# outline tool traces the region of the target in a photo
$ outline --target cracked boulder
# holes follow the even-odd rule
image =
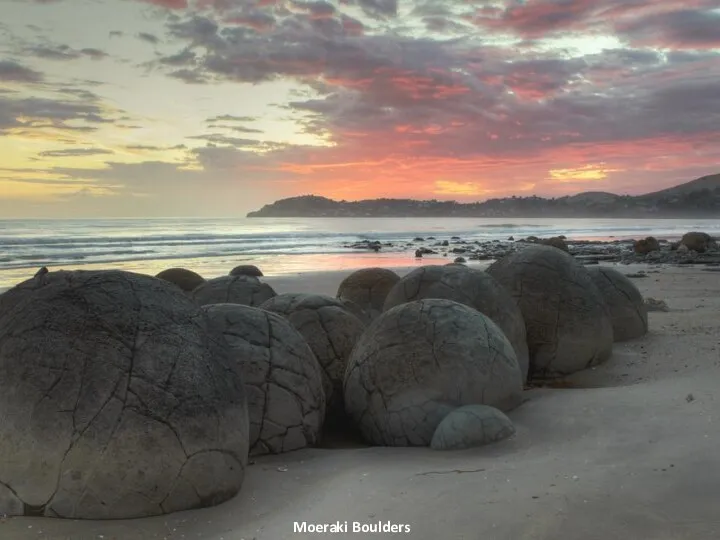
[[[195,272],[184,268],[172,268],[161,271],[154,277],[167,281],[176,285],[186,292],[190,292],[205,282],[204,278]]]
[[[325,412],[325,396],[323,388],[322,372],[314,354],[303,337],[289,322],[279,315],[256,308],[234,304],[216,304],[202,307],[208,317],[223,334],[242,372],[247,396],[250,424],[250,455],[287,452],[314,445],[317,441],[322,428]]]
[[[192,296],[196,303],[201,306],[205,305],[227,303],[246,305],[256,307],[277,294],[270,285],[261,281],[256,277],[244,275],[235,275],[233,276],[224,276],[208,280],[192,292]]]
[[[399,305],[380,315],[363,334],[353,351],[348,364],[344,388],[346,410],[369,443],[388,446],[428,446],[438,425],[447,414],[460,406],[472,404],[485,404],[509,411],[521,403],[523,386],[521,371],[513,348],[500,328],[488,317],[471,307],[447,299],[425,299]]]
[[[552,247],[534,245],[509,254],[492,264],[486,271],[506,288],[519,306],[525,321],[529,353],[529,377],[537,379],[560,377],[600,364],[610,357],[613,343],[613,330],[609,310],[601,294],[587,270],[570,255]]]
[[[528,350],[525,323],[521,312],[514,300],[503,286],[487,273],[458,264],[430,265],[417,268],[400,279],[388,294],[383,308],[387,310],[403,303],[429,298],[438,298],[456,301],[478,310],[494,321],[503,331],[515,350],[516,356],[525,381],[528,373]]]
[[[276,313],[286,318],[292,325],[306,340],[318,361],[323,372],[323,384],[325,391],[327,405],[326,420],[330,425],[344,416],[344,403],[342,389],[347,362],[352,350],[365,329],[365,325],[338,300],[325,295],[286,293],[274,297],[262,305],[261,309]]]
[[[648,330],[648,311],[641,293],[632,281],[622,273],[612,268],[606,267],[595,267],[587,269],[595,284],[602,295],[609,309],[612,322],[614,341],[619,342],[637,338],[646,334]]]
[[[134,518],[214,505],[232,498],[242,485],[248,454],[249,427],[246,397],[241,374],[226,343],[197,306],[177,288],[153,277],[120,271],[61,271],[40,274],[0,295],[0,513],[87,519]]]
[[[501,411],[493,407],[485,405],[468,405],[456,409],[447,415],[438,426],[431,440],[431,448],[438,450],[459,450],[488,445],[505,439],[515,434],[515,428],[511,420]]]
[[[373,319],[382,312],[386,296],[392,288],[400,279],[399,275],[388,269],[373,267],[358,270],[349,275],[341,282],[336,295],[338,299],[352,301],[363,309]]]

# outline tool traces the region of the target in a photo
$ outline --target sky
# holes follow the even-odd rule
[[[639,195],[720,171],[720,0],[39,0],[0,0],[0,217],[88,217],[239,216],[280,198],[311,194],[347,200],[387,197],[471,201],[514,195],[562,196],[587,190]]]

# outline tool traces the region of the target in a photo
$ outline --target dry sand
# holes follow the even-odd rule
[[[668,268],[635,281],[644,295],[666,300],[672,311],[650,313],[650,333],[642,339],[615,346],[613,358],[605,365],[574,377],[574,388],[527,390],[527,402],[510,414],[518,429],[515,438],[482,449],[445,453],[425,449],[381,448],[313,449],[257,460],[249,469],[244,488],[236,498],[218,507],[155,518],[114,522],[88,522],[14,517],[0,524],[0,539],[18,540],[31,539],[154,539],[273,540],[315,538],[409,538],[421,540],[615,540],[708,540],[720,537],[720,403],[717,389],[720,384],[720,273],[693,269]],[[379,521],[410,524],[410,534],[294,534],[294,521],[375,523]],[[333,292],[344,274],[320,273],[303,277],[267,279],[280,291]]]

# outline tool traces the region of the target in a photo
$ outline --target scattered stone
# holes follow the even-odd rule
[[[458,450],[482,446],[500,441],[508,438],[515,434],[515,428],[512,422],[504,413],[493,407],[485,405],[467,405],[456,409],[448,414],[438,426],[431,440],[431,448],[438,450]]]
[[[400,305],[382,314],[364,333],[351,354],[345,381],[345,402],[347,411],[360,429],[365,439],[373,444],[391,446],[428,446],[438,425],[446,415],[459,406],[473,404],[488,404],[507,412],[519,405],[522,399],[522,377],[514,350],[500,328],[487,317],[474,309],[456,302],[440,299],[425,299]]]
[[[250,455],[274,454],[286,452],[314,445],[319,438],[325,414],[325,397],[322,371],[314,354],[303,336],[285,319],[279,315],[256,308],[235,304],[216,304],[202,307],[209,319],[223,334],[242,373],[247,396],[250,430],[249,435]]]
[[[247,402],[241,375],[224,340],[200,310],[178,287],[150,276],[112,270],[108,271],[63,271],[47,273],[42,281],[31,279],[0,295],[0,446],[5,452],[0,460],[0,513],[82,519],[123,519],[150,516],[219,504],[233,497],[241,488],[248,456]]]
[[[694,232],[696,231],[684,234],[680,242],[681,246],[685,246],[688,250],[703,253],[713,246],[714,242],[712,237],[708,234],[703,232]]]
[[[520,310],[506,289],[488,273],[468,268],[463,264],[442,265],[428,265],[415,269],[399,280],[388,294],[384,307],[385,311],[404,303],[431,298],[436,298],[456,301],[479,311],[488,317],[499,326],[515,350],[517,360],[521,369],[523,380],[527,378],[529,361],[525,323]]]
[[[634,248],[635,252],[639,254],[646,255],[654,251],[659,251],[661,248],[660,244],[656,238],[652,237],[648,237],[640,240],[634,243]]]
[[[261,305],[261,309],[276,313],[286,318],[289,322],[306,340],[318,361],[323,373],[323,383],[326,399],[326,421],[332,425],[344,418],[343,382],[349,356],[365,329],[365,325],[338,300],[329,296],[309,294],[286,293],[274,297]]]
[[[636,273],[630,273],[624,275],[628,278],[647,278],[648,276],[649,275],[644,272],[641,271]]]
[[[344,279],[339,286],[337,293],[337,299],[353,301],[373,319],[381,313],[387,295],[394,285],[400,280],[400,276],[390,269],[376,268],[366,268],[355,271]]]
[[[467,262],[465,258],[463,257],[457,257],[454,259],[454,263],[457,264],[463,264]]]
[[[648,297],[644,301],[647,310],[657,312],[668,312],[670,311],[669,307],[665,301]]]
[[[553,237],[545,239],[538,240],[538,244],[554,247],[562,250],[566,252],[569,252],[568,244],[566,243],[564,235],[563,237],[557,236],[559,237]]]
[[[536,245],[527,247],[495,262],[486,271],[508,290],[519,306],[526,325],[530,361],[529,378],[549,378],[566,375],[602,363],[611,356],[613,341],[613,331],[609,310],[587,270],[568,254],[558,249]]]
[[[174,284],[184,291],[189,293],[199,286],[205,283],[206,280],[200,275],[190,270],[182,268],[171,268],[162,271],[155,276],[155,277]]]
[[[648,314],[642,295],[635,285],[627,277],[617,270],[606,267],[587,269],[610,311],[613,329],[614,341],[619,342],[637,338],[646,334],[648,330]]]
[[[224,276],[208,280],[200,286],[193,290],[192,297],[198,305],[229,303],[253,306],[258,306],[277,294],[270,285],[261,281],[257,278],[245,275]]]
[[[242,275],[254,277],[262,277],[263,273],[257,266],[248,264],[237,266],[230,271],[229,276],[237,276]]]

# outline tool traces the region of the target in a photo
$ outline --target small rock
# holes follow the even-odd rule
[[[666,312],[670,311],[669,307],[665,301],[656,299],[650,297],[646,297],[644,301],[646,307],[648,311],[657,311]]]
[[[458,408],[448,414],[437,427],[431,441],[431,448],[437,450],[457,450],[487,445],[507,438],[515,434],[515,429],[510,419],[498,409],[485,405],[468,405]]]

